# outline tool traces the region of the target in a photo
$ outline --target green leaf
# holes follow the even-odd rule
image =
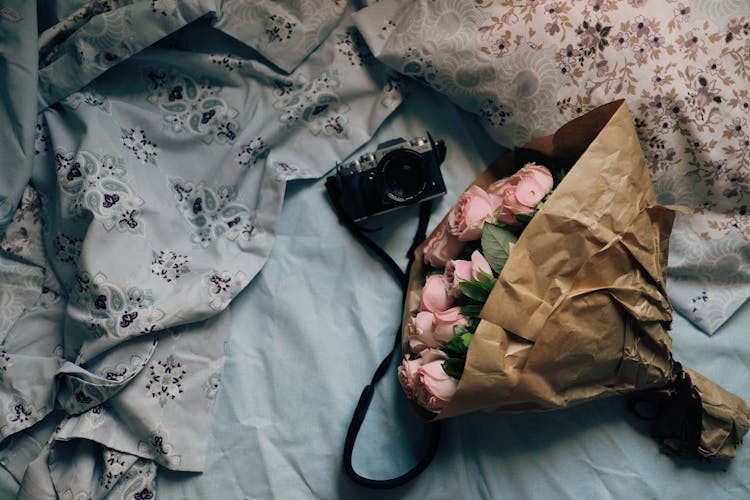
[[[458,294],[454,302],[454,306],[458,306],[461,307],[466,306],[473,305],[477,304],[477,302],[462,294]]]
[[[483,304],[472,304],[461,307],[460,313],[464,316],[469,317],[474,317],[479,316],[483,307]]]
[[[566,174],[566,173],[565,169],[560,169],[555,172],[555,175],[557,183],[558,184],[562,181]]]
[[[481,281],[492,282],[494,287],[494,282],[496,282],[496,280],[493,275],[484,271],[480,269],[478,272],[479,272],[480,277],[485,278]]]
[[[453,358],[448,358],[442,365],[443,368],[446,374],[456,379],[460,379],[462,375],[464,369],[465,363],[465,359]]]
[[[484,286],[484,282],[474,281],[467,281],[459,283],[459,286],[462,293],[471,299],[483,303],[487,300],[490,291]]]
[[[466,330],[471,333],[475,332],[481,320],[477,315],[477,317],[469,318],[466,326]]]
[[[515,219],[516,217],[516,220],[522,223],[527,224],[532,220],[533,216],[533,214],[516,214]]]
[[[485,223],[483,229],[481,241],[482,248],[486,259],[494,271],[499,274],[508,259],[510,250],[510,244],[517,241],[516,236],[508,230],[493,224]]]
[[[476,283],[485,290],[486,290],[488,294],[490,293],[497,281],[497,279],[493,277],[488,278],[490,279],[484,280],[478,280],[473,282]]]
[[[468,349],[463,340],[461,336],[456,336],[445,344],[441,349],[442,350],[450,355],[452,354],[459,357],[463,356],[467,353]]]
[[[474,334],[472,333],[466,333],[460,336],[460,337],[464,345],[467,349],[467,351],[474,336]]]

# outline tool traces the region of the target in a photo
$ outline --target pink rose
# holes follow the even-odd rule
[[[447,354],[442,351],[434,349],[427,349],[422,351],[416,358],[412,359],[409,354],[406,355],[398,369],[398,378],[407,395],[411,399],[417,399],[417,394],[420,388],[420,383],[418,375],[418,369],[423,365],[429,362],[447,359]]]
[[[474,280],[481,281],[489,281],[490,277],[492,277],[492,268],[484,256],[476,249],[471,255],[472,271],[472,276]]]
[[[496,181],[489,185],[487,191],[494,205],[498,200],[503,198],[506,191],[510,188],[514,187],[514,184],[512,183],[513,177],[507,177]]]
[[[551,174],[547,168],[533,163],[528,163],[511,177],[499,180],[488,187],[488,192],[495,208],[495,215],[498,220],[510,226],[517,226],[521,223],[516,219],[516,215],[532,213],[537,205],[552,189],[554,181]]]
[[[452,306],[453,298],[448,292],[446,281],[442,275],[433,274],[427,277],[425,285],[422,291],[420,306],[421,311],[429,311],[435,313],[444,311]]]
[[[417,402],[426,409],[436,413],[442,410],[451,399],[455,393],[458,385],[458,380],[447,375],[442,366],[443,362],[442,358],[422,364],[417,369],[417,375],[418,383],[416,393]]]
[[[489,281],[482,273],[492,276],[492,270],[489,264],[482,254],[476,249],[471,256],[471,261],[461,260],[452,260],[447,263],[445,269],[445,279],[448,285],[449,292],[456,296],[459,292],[459,285],[461,282],[474,280],[479,281]]]
[[[435,313],[435,324],[434,339],[441,343],[442,346],[454,337],[454,327],[466,325],[468,322],[466,318],[460,314],[460,307],[454,307],[439,313]]]
[[[516,193],[516,184],[519,179],[511,177],[494,182],[488,189],[495,208],[495,215],[499,221],[504,223],[509,226],[517,226],[521,224],[515,219],[516,214],[529,214],[535,209],[522,204],[517,200]]]
[[[435,326],[435,314],[428,311],[420,311],[417,315],[412,317],[409,324],[409,344],[411,352],[418,353],[425,349],[432,348],[436,348],[441,346],[434,340]]]
[[[432,348],[438,348],[444,345],[454,337],[454,327],[458,325],[467,325],[467,319],[461,315],[459,307],[454,307],[445,311],[437,313],[426,311],[419,312],[416,316],[412,317],[409,326],[409,344],[412,352],[417,353],[425,349]]]
[[[431,236],[427,240],[424,247],[424,262],[435,268],[443,268],[448,260],[452,259],[458,256],[464,247],[464,243],[449,232],[447,224],[441,224]]]
[[[552,190],[554,183],[552,175],[546,167],[530,162],[528,163],[520,170],[515,174],[525,178],[534,180],[542,189],[544,194],[539,197],[540,202],[544,195]]]
[[[531,178],[522,179],[517,186],[515,194],[518,202],[522,205],[533,208],[539,203],[547,192],[541,185]]]
[[[491,222],[493,219],[493,205],[490,196],[481,188],[474,185],[461,195],[449,213],[448,218],[449,232],[462,241],[471,241],[480,239],[484,222]]]

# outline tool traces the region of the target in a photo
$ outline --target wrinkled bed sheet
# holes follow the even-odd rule
[[[496,142],[513,148],[533,137],[552,133],[563,123],[602,104],[623,98],[635,115],[635,125],[650,171],[658,202],[683,205],[691,209],[690,216],[677,215],[670,250],[673,306],[710,335],[750,297],[750,227],[747,213],[747,172],[750,167],[750,137],[747,122],[750,111],[750,37],[750,1],[679,0],[586,0],[528,1],[382,0],[356,13],[357,26],[378,60],[411,77],[422,80],[464,108],[478,115]]]
[[[346,428],[363,386],[392,343],[392,336],[400,321],[400,291],[388,273],[338,223],[326,200],[323,181],[296,181],[289,184],[276,243],[264,269],[230,307],[230,333],[221,390],[217,398],[205,474],[189,476],[166,471],[160,478],[158,493],[164,498],[211,498],[217,491],[227,498],[329,499],[336,498],[660,498],[746,498],[750,493],[750,454],[743,448],[731,463],[681,463],[661,454],[646,424],[629,415],[623,398],[603,400],[559,412],[517,415],[472,414],[445,421],[441,447],[433,464],[415,482],[387,494],[355,486],[342,472],[342,451]],[[474,118],[424,89],[416,89],[370,143],[369,148],[389,138],[422,133],[426,129],[447,142],[448,152],[443,171],[450,192],[434,209],[432,227],[474,176],[498,153]],[[360,473],[376,478],[392,477],[410,468],[418,456],[422,431],[396,382],[395,370],[381,383],[355,450],[354,463]],[[750,307],[745,306],[711,339],[678,314],[673,329],[675,357],[748,400],[750,346],[743,341],[750,318]],[[404,262],[418,213],[411,208],[373,221],[384,229],[376,236],[395,259]]]
[[[0,5],[0,169],[0,463],[21,483],[20,498],[151,498],[158,467],[195,472],[202,470],[213,404],[218,390],[228,328],[223,310],[263,266],[272,246],[287,179],[318,177],[365,141],[401,101],[397,76],[382,66],[365,66],[359,57],[345,1],[311,0],[296,2],[189,0],[108,0],[39,2],[39,21],[36,3],[14,0]]]
[[[46,402],[56,372],[72,385],[60,391],[74,419],[48,418],[1,444],[0,499],[14,496],[25,465],[43,454],[31,483],[50,488],[48,475],[68,488],[62,495],[74,499],[87,490],[107,493],[107,475],[129,474],[116,494],[149,496],[157,470],[151,457],[159,463],[157,498],[344,498],[382,498],[383,494],[358,488],[342,474],[341,459],[345,429],[362,388],[389,347],[400,320],[401,293],[387,272],[340,227],[326,200],[322,180],[286,180],[317,177],[369,136],[400,101],[399,80],[385,73],[356,81],[362,65],[357,39],[344,27],[310,69],[299,55],[318,45],[318,35],[334,28],[324,15],[319,27],[302,33],[299,51],[278,51],[267,37],[245,39],[292,76],[276,81],[276,71],[229,54],[246,50],[222,34],[220,43],[172,58],[175,52],[205,36],[205,24],[139,53],[154,41],[132,38],[113,55],[127,60],[83,91],[70,93],[92,75],[84,71],[64,73],[65,86],[41,86],[40,106],[65,98],[42,115],[35,141],[13,151],[23,163],[4,187],[13,191],[1,211],[4,225],[32,167],[43,196],[54,191],[55,171],[61,179],[61,200],[75,200],[78,173],[114,172],[119,199],[92,180],[101,207],[93,219],[94,240],[111,236],[116,243],[101,246],[134,258],[122,244],[143,224],[161,224],[159,215],[173,210],[184,232],[183,251],[164,245],[146,247],[146,274],[156,290],[169,290],[179,278],[201,294],[198,310],[169,305],[174,325],[212,318],[159,337],[158,345],[147,335],[104,358],[96,357],[107,345],[91,341],[91,351],[64,353],[40,332],[62,335],[53,325],[70,312],[62,302],[41,297],[59,285],[32,251],[2,264],[10,274],[20,264],[31,269],[28,287],[36,296],[13,295],[34,304],[30,315],[23,307],[12,310],[24,321],[0,323],[11,338],[30,342],[17,352],[2,350],[8,380],[24,380],[25,348],[39,364],[37,388],[28,393]],[[417,480],[393,493],[396,498],[418,498],[679,497],[740,498],[750,496],[750,459],[744,449],[732,463],[682,464],[660,454],[644,423],[629,416],[621,399],[611,399],[556,413],[515,416],[469,415],[446,422],[442,446],[434,464]],[[443,167],[449,193],[433,210],[444,214],[457,195],[500,152],[477,120],[427,88],[418,87],[361,152],[396,136],[408,138],[428,131],[447,142],[449,154]],[[353,459],[360,472],[380,478],[399,474],[417,460],[421,431],[392,374],[380,388]],[[710,340],[679,315],[674,322],[674,356],[747,400],[748,386],[750,347],[740,342],[750,315],[747,303]],[[71,263],[84,254],[80,271],[108,265],[121,284],[139,284],[104,253],[82,243],[88,234],[60,209],[58,232],[44,235],[47,250],[56,248],[55,270],[65,284],[76,272]],[[259,79],[279,115],[296,121],[263,141],[242,118],[258,110],[246,97],[248,89],[238,82],[240,73]],[[224,232],[211,234],[225,248],[243,248],[247,264],[211,252],[190,236],[205,237],[192,214],[211,196],[226,197],[224,208],[240,210],[225,219],[214,213]],[[194,1],[181,4],[185,23],[221,4],[242,24],[215,20],[215,27],[234,37],[253,33],[254,11],[238,2]],[[375,237],[403,263],[417,217],[412,208],[376,220],[383,228]],[[104,292],[84,300],[83,312],[95,311],[100,294],[111,305],[124,294],[142,314],[155,308],[148,297],[92,275],[96,286]],[[337,57],[345,73],[336,84],[341,101],[316,102],[313,93],[331,84],[318,69]],[[102,380],[123,370],[136,382],[114,395],[102,389]],[[16,425],[30,409],[10,393],[1,412]],[[243,246],[242,231],[234,228],[234,215],[245,216],[257,232],[255,242]],[[256,190],[242,190],[247,212],[235,207],[233,191],[221,191],[224,183],[248,184]],[[195,365],[195,401],[179,390],[190,377],[177,357]],[[175,1],[157,0],[137,8],[160,15],[179,8]],[[33,91],[4,109],[6,118],[33,107]],[[213,166],[223,157],[230,166],[222,181],[189,155]],[[19,22],[13,12],[26,12],[23,2],[5,2],[16,10],[1,9],[4,26]],[[44,68],[77,54],[72,50],[42,55]],[[86,48],[99,65],[82,66],[97,71],[114,64],[93,47]],[[129,183],[137,179],[155,208],[147,211]],[[190,72],[197,68],[222,84],[219,94]],[[271,193],[275,209],[263,216],[259,192]],[[62,355],[83,360],[91,374],[62,363]],[[297,90],[308,106],[298,114],[290,89]],[[48,437],[57,436],[52,461],[43,455]],[[127,176],[107,153],[114,150],[130,171]],[[175,400],[197,410],[193,413],[172,412]],[[268,262],[242,293],[229,302],[262,265],[269,251]],[[175,372],[164,389],[150,380]],[[202,469],[204,445],[208,447],[204,474],[172,471]],[[63,16],[81,2],[58,2]],[[40,241],[27,239],[23,249],[39,250]],[[111,414],[102,413],[97,397],[107,399]],[[233,124],[240,125],[240,136],[228,141]],[[18,123],[34,122],[34,113],[25,112]],[[330,136],[349,133],[332,148]],[[185,186],[178,177],[195,177],[195,185]],[[71,318],[82,326],[85,321],[73,308]],[[184,200],[178,187],[196,190]],[[189,87],[203,87],[204,94],[188,94]],[[132,316],[121,304],[112,313]],[[192,99],[194,108],[171,107]],[[37,332],[40,337],[19,336],[18,331]],[[236,278],[237,288],[218,286]],[[0,124],[16,132],[14,120]],[[40,418],[50,409],[35,405]],[[111,1],[117,7],[140,3]],[[223,122],[205,126],[215,115]],[[44,159],[24,162],[33,153]],[[285,206],[278,214],[286,183]],[[27,195],[27,206],[40,202]]]

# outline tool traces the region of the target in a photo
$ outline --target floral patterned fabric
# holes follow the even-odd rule
[[[252,16],[267,13],[265,24],[278,22],[278,12],[299,12],[294,32],[280,40],[253,23],[241,29],[243,37],[232,37],[233,16],[250,4],[240,1],[100,0],[52,6],[44,19],[69,11],[36,39],[35,2],[16,2],[0,22],[0,49],[18,63],[0,77],[13,99],[0,98],[0,125],[8,132],[0,141],[0,207],[0,440],[0,461],[21,484],[21,498],[153,498],[157,465],[174,470],[199,471],[203,469],[212,407],[219,388],[227,330],[225,309],[264,265],[272,246],[287,180],[318,177],[362,144],[401,101],[400,76],[383,66],[366,64],[369,53],[363,43],[355,44],[346,2],[253,2]],[[299,62],[289,74],[268,62],[281,53]],[[296,40],[297,34],[314,33],[321,38]],[[266,45],[247,45],[262,38]],[[316,5],[316,15],[305,18]]]
[[[326,39],[341,17],[347,4],[346,0],[293,0],[280,2],[259,1],[245,2],[227,2],[217,23],[217,27],[260,51],[272,62],[285,71],[291,71],[321,42]]]
[[[669,270],[671,298],[677,308],[708,333],[714,333],[750,295],[750,216],[747,212],[750,177],[750,0],[653,0],[478,0],[474,2],[447,0],[405,2],[385,0],[357,13],[357,24],[376,57],[400,72],[429,84],[478,116],[495,140],[506,146],[519,146],[533,137],[550,133],[570,119],[608,101],[625,97],[632,111],[660,203],[681,204],[690,207],[692,214],[678,217],[672,238]]]

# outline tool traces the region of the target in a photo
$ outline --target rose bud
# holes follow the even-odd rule
[[[471,256],[471,271],[473,280],[480,281],[489,281],[490,277],[493,275],[491,266],[481,252],[475,250]]]
[[[543,199],[547,192],[533,179],[527,178],[520,181],[516,188],[516,198],[521,205],[533,208]]]
[[[460,314],[461,307],[454,307],[445,311],[433,314],[435,321],[433,338],[442,346],[454,337],[454,327],[466,325],[468,322],[466,318]]]
[[[417,369],[417,384],[416,395],[418,403],[426,409],[437,413],[448,403],[455,393],[458,385],[458,380],[447,375],[442,366],[443,362],[442,358],[422,364]]]
[[[417,357],[412,360],[407,353],[398,369],[398,378],[407,395],[411,399],[416,399],[419,386],[418,371],[419,367],[431,361],[447,359],[447,354],[441,351],[433,349],[425,349]]]
[[[517,226],[521,224],[515,216],[531,214],[542,199],[549,193],[553,186],[553,177],[547,168],[529,162],[524,167],[511,177],[497,181],[488,187],[488,192],[495,208],[494,213],[498,220],[509,226]]]
[[[448,218],[449,229],[450,233],[462,241],[471,241],[480,239],[484,222],[491,222],[493,219],[493,205],[489,195],[481,188],[475,185],[473,185],[461,195],[449,213]]]
[[[442,275],[434,274],[427,277],[425,285],[422,291],[420,306],[420,311],[429,311],[434,313],[444,311],[452,306],[453,301],[453,297],[449,294],[445,279]]]
[[[523,178],[528,178],[534,180],[541,188],[545,194],[552,190],[554,183],[552,175],[546,167],[538,165],[532,162],[529,162],[515,175],[519,175]]]
[[[446,264],[445,273],[445,279],[448,285],[449,292],[455,296],[459,294],[460,290],[459,286],[460,282],[476,280],[477,281],[487,281],[490,279],[486,275],[492,276],[492,270],[489,264],[482,254],[476,249],[471,256],[472,261],[460,260],[451,260]]]
[[[434,340],[435,326],[436,328],[435,314],[428,311],[422,311],[411,318],[409,325],[409,340],[410,350],[416,354],[423,350],[429,348],[436,348],[441,346]]]
[[[465,246],[463,242],[449,232],[447,224],[441,224],[431,236],[427,240],[424,247],[424,262],[435,268],[443,268],[448,260],[452,259],[458,256]]]

